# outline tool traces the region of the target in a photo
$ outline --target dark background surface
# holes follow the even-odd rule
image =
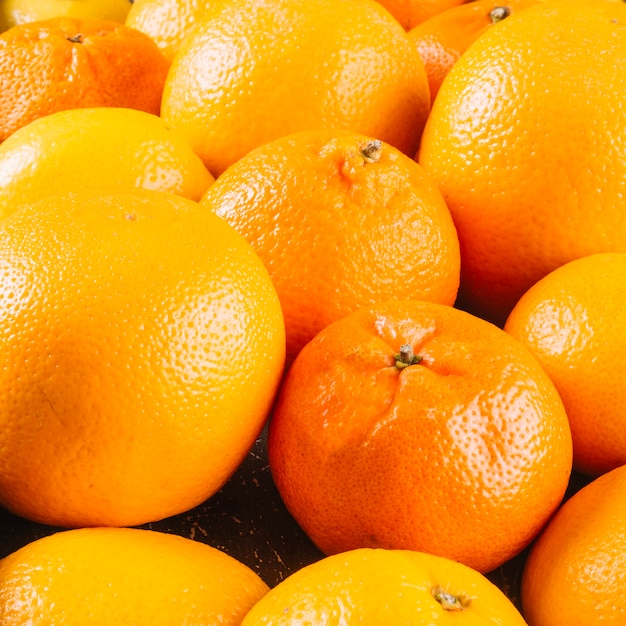
[[[205,543],[222,550],[252,568],[271,588],[293,572],[323,557],[302,531],[283,505],[272,479],[266,456],[266,438],[264,432],[239,469],[220,491],[200,506],[182,514],[142,526],[148,529],[177,534]],[[37,524],[13,515],[0,508],[0,559],[32,541],[62,529]],[[519,591],[522,569],[526,555],[525,551],[487,576],[520,608]],[[584,478],[574,475],[567,496],[571,495],[586,482]]]

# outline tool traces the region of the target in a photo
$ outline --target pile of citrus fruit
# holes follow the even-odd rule
[[[626,347],[626,112],[625,106],[626,7],[618,0],[4,0],[0,5],[0,623],[4,625],[265,624],[434,624],[568,626],[626,623],[621,593],[626,577],[626,387],[621,366]],[[216,536],[216,519],[251,547],[244,556]],[[249,496],[262,474],[270,488],[258,500]],[[289,519],[286,539],[272,520]],[[282,569],[269,575],[267,550]]]

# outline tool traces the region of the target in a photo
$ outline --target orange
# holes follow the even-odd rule
[[[61,17],[18,25],[0,34],[0,143],[17,129],[38,118],[60,110],[83,107],[110,106],[133,108],[159,115],[163,88],[169,64],[154,42],[145,34],[114,21]]]
[[[362,306],[388,299],[417,298],[453,305],[457,293],[460,269],[458,240],[450,214],[438,190],[419,165],[390,145],[360,134],[325,131],[302,131],[270,142],[252,151],[227,170],[204,194],[201,204],[225,219],[244,236],[265,263],[279,296],[284,316],[287,336],[287,361],[291,362],[303,346],[325,326]]]
[[[149,35],[156,43],[166,58],[171,61],[183,41],[190,36],[192,30],[212,0],[135,0],[125,20],[125,24]]]
[[[503,328],[526,345],[550,376],[562,397],[569,419],[573,437],[575,469],[587,475],[596,476],[626,463],[626,393],[622,365],[623,356],[626,351],[626,311],[623,306],[626,295],[626,253],[604,253],[581,258],[570,262],[553,271],[528,290],[514,308]]]
[[[134,526],[180,513],[203,502],[222,486],[244,458],[262,428],[282,375],[285,345],[283,317],[275,290],[258,256],[234,229],[190,200],[168,193],[140,189],[132,191],[85,191],[47,198],[17,211],[0,222],[0,406],[0,505],[23,517],[54,526]]]
[[[200,159],[180,135],[167,127],[158,116],[138,110],[113,107],[94,107],[61,111],[37,119],[16,131],[0,145],[0,217],[6,216],[23,204],[36,201],[44,196],[65,191],[89,190],[97,187],[118,188],[131,188],[140,187],[177,194],[198,201],[214,179]]]
[[[450,8],[464,4],[476,0],[376,0],[383,6],[388,9],[407,31],[408,31],[424,21]]]
[[[390,301],[361,309],[324,328],[301,352],[286,375],[268,429],[268,457],[274,481],[288,509],[312,541],[326,554],[364,547],[423,551],[452,559],[484,573],[494,570],[528,545],[562,501],[570,477],[572,457],[571,437],[565,411],[556,389],[539,364],[518,341],[491,323],[449,306],[417,301]]]
[[[512,0],[500,3],[494,0],[474,0],[468,3],[461,4],[440,12],[417,25],[409,31],[409,38],[415,42],[426,69],[432,102],[437,94],[443,80],[453,65],[472,42],[488,29],[519,10],[536,4],[541,0]]]
[[[244,618],[242,626],[310,624],[383,624],[429,626],[433,624],[479,626],[525,626],[526,622],[508,598],[484,576],[462,564],[430,554],[401,550],[368,549],[363,548],[324,558],[293,573],[262,597]]]
[[[168,626],[175,624],[216,624],[238,626],[246,613],[269,589],[253,570],[216,548],[175,535],[146,530],[122,528],[91,528],[59,532],[34,541],[0,561],[0,622],[5,626],[21,626],[25,624],[81,624],[93,626],[118,626],[122,624],[145,624]]]
[[[524,292],[549,272],[571,260],[599,252],[626,252],[626,212],[622,209],[626,187],[626,109],[619,104],[626,87],[626,74],[614,72],[626,56],[626,7],[622,2],[551,0],[521,11],[482,34],[452,67],[433,104],[419,153],[419,161],[435,179],[449,206],[458,229],[462,256],[462,268],[459,306],[501,325]]]
[[[77,18],[91,18],[113,20],[120,22],[124,21],[132,5],[133,0],[2,0],[0,7],[0,32],[21,23],[37,21],[62,16],[67,16]]]
[[[367,134],[389,143],[413,157],[429,110],[429,97],[426,73],[418,53],[397,21],[376,0],[212,0],[192,33],[181,45],[173,60],[164,89],[161,115],[168,125],[183,132],[214,175],[218,176],[230,165],[254,148],[278,137],[306,129],[334,128]]]
[[[624,532],[626,525],[626,466],[621,466],[597,478],[574,494],[559,510],[533,546],[523,571],[521,593],[523,612],[530,626],[588,626],[595,624],[610,626],[622,626],[626,621],[626,609],[623,602],[623,591],[626,584],[626,538]]]

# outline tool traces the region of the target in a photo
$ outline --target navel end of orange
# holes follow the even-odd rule
[[[376,139],[372,139],[365,144],[361,149],[361,153],[366,163],[370,163],[379,162],[381,154],[383,145],[381,140]]]
[[[422,361],[423,357],[415,354],[410,344],[403,344],[400,348],[398,353],[394,355],[395,362],[395,366],[400,370],[401,370],[411,365],[417,364]]]
[[[472,598],[466,594],[460,593],[456,594],[446,591],[441,585],[437,585],[432,588],[431,592],[433,597],[442,607],[445,611],[463,611],[469,608],[472,602]]]

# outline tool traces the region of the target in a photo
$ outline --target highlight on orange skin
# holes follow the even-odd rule
[[[415,43],[425,66],[428,77],[431,97],[431,102],[434,100],[445,77],[461,55],[477,38],[487,30],[518,11],[541,2],[543,0],[513,0],[499,3],[495,0],[474,0],[442,11],[417,25],[408,32],[409,38]]]

